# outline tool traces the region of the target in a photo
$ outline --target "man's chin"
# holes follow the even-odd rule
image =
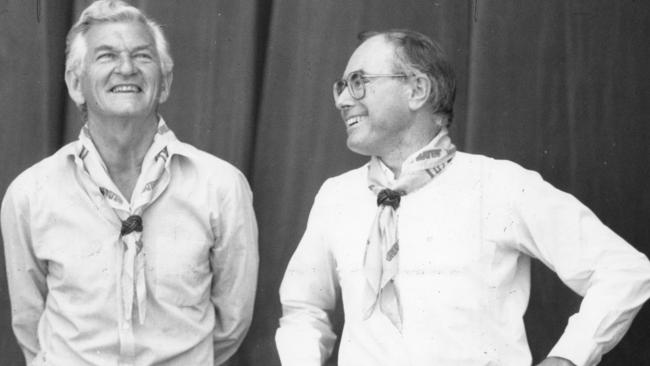
[[[349,150],[357,154],[365,156],[371,156],[373,155],[364,145],[354,141],[349,138],[348,138],[347,142],[347,146]]]

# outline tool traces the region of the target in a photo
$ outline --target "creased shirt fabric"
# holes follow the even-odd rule
[[[380,311],[367,320],[363,319],[362,306],[364,289],[363,256],[368,232],[376,210],[375,196],[367,187],[367,165],[326,181],[316,196],[305,232],[288,266],[280,290],[283,313],[276,335],[276,342],[283,366],[322,365],[330,354],[336,339],[329,320],[338,296],[342,296],[345,318],[339,353],[339,366],[411,365],[463,366],[530,365],[532,361],[523,323],[530,287],[530,258],[537,258],[557,273],[563,282],[584,298],[578,313],[574,314],[550,355],[567,358],[579,366],[593,365],[620,340],[643,303],[650,295],[650,264],[647,258],[602,224],[592,212],[572,196],[554,188],[535,173],[510,162],[459,152],[444,172],[422,188],[402,197],[399,210],[400,256],[399,271],[395,278],[403,309],[403,327],[401,335]]]
[[[179,141],[173,135],[167,146],[170,156],[168,186],[153,203],[142,212],[146,287],[146,317],[143,324],[123,314],[118,287],[124,247],[119,238],[121,222],[98,188],[88,183],[89,177],[82,164],[78,164],[79,141],[71,143],[19,175],[9,187],[2,203],[2,229],[11,302],[13,330],[29,365],[220,365],[232,356],[242,341],[251,321],[258,269],[257,227],[252,205],[252,195],[244,176],[234,167],[222,160]]]

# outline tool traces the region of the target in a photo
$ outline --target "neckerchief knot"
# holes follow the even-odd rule
[[[386,188],[380,191],[377,195],[377,205],[379,206],[384,205],[393,207],[393,209],[397,209],[400,204],[401,196],[406,193],[402,191],[394,191]]]
[[[106,205],[112,209],[114,216],[109,212],[104,213],[110,221],[118,224],[119,237],[115,244],[121,246],[121,258],[117,270],[118,274],[117,291],[121,296],[119,317],[125,321],[128,327],[136,314],[140,324],[144,324],[146,315],[147,301],[146,254],[143,248],[143,213],[167,190],[171,177],[170,166],[176,145],[178,141],[172,131],[167,127],[162,118],[159,118],[158,130],[142,161],[141,171],[129,201],[122,195],[109,175],[105,165],[92,139],[88,125],[83,126],[79,136],[79,146],[75,162],[91,179],[82,181],[87,191],[93,198],[97,197],[96,188],[104,199],[96,204]],[[129,326],[131,337],[133,328]]]
[[[138,215],[130,215],[126,220],[122,221],[122,225],[120,235],[123,236],[130,234],[132,232],[142,232],[143,228],[142,218]]]
[[[380,157],[372,156],[368,166],[368,187],[377,197],[377,212],[371,226],[363,261],[366,282],[362,307],[363,319],[369,319],[377,308],[393,324],[398,331],[402,332],[402,309],[397,281],[400,259],[400,243],[398,235],[398,218],[397,210],[402,196],[413,193],[427,184],[435,177],[442,173],[453,157],[456,150],[450,139],[446,128],[442,128],[439,134],[428,144],[407,158],[402,165],[400,177],[389,179],[391,172],[382,162]]]

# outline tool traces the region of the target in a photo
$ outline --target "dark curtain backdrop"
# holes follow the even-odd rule
[[[357,43],[356,36],[362,30],[409,27],[439,40],[457,69],[459,83],[452,135],[458,146],[465,151],[510,159],[539,172],[550,182],[584,201],[603,221],[641,251],[650,255],[650,190],[649,186],[650,142],[650,3],[643,1],[428,0],[200,0],[132,0],[165,27],[176,65],[171,96],[161,113],[180,138],[236,164],[247,176],[253,189],[260,232],[260,277],[253,325],[236,359],[235,365],[279,365],[273,338],[280,312],[277,291],[285,267],[302,234],[315,193],[324,179],[362,164],[366,160],[346,150],[344,127],[331,99],[331,82],[340,75]],[[23,170],[75,138],[80,125],[78,112],[68,98],[63,79],[65,33],[89,0],[0,0],[0,193]],[[580,301],[544,265],[533,265],[533,289],[526,321],[529,340],[535,360],[542,359],[562,332],[568,316],[577,310]],[[650,365],[649,333],[650,310],[644,308],[620,345],[604,358],[602,365]],[[0,275],[0,365],[24,365],[11,330],[5,270]]]

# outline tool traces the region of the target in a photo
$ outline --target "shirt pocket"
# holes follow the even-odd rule
[[[181,306],[198,306],[209,297],[213,274],[210,269],[209,258],[211,251],[211,242],[206,238],[187,238],[183,239],[163,237],[157,240],[155,247],[155,294],[158,301]]]

